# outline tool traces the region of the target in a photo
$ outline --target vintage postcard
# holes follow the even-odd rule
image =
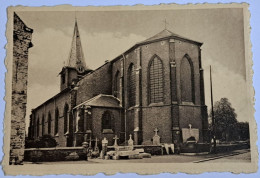
[[[258,154],[256,144],[256,123],[254,117],[254,92],[252,84],[252,66],[248,4],[209,4],[183,5],[170,4],[151,6],[140,5],[134,6],[88,7],[59,6],[53,7],[9,7],[6,34],[8,39],[6,65],[8,71],[6,75],[6,101],[3,169],[7,175],[27,175],[72,174],[93,175],[99,173],[109,174],[134,172],[140,174],[176,173],[180,172],[191,173],[218,172],[251,173],[257,171]]]

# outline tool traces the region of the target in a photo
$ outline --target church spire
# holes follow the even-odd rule
[[[87,69],[84,57],[81,43],[80,36],[77,23],[77,21],[75,18],[75,23],[73,36],[71,48],[69,57],[67,65],[71,67],[75,67],[78,71],[78,72],[83,73]]]

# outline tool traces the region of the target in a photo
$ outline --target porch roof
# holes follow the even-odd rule
[[[74,109],[78,108],[84,105],[85,106],[93,106],[100,107],[117,108],[122,108],[122,106],[120,106],[120,100],[115,97],[111,95],[100,94],[78,105],[73,108]]]

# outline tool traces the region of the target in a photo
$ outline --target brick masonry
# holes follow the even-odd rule
[[[97,137],[100,141],[105,135],[101,132],[101,118],[103,113],[107,110],[113,113],[114,121],[116,126],[113,133],[106,135],[110,143],[113,143],[113,137],[116,133],[120,138],[119,142],[124,143],[125,135],[127,140],[132,133],[135,144],[150,144],[154,135],[154,129],[158,128],[162,143],[181,143],[181,128],[188,128],[189,123],[194,128],[198,128],[200,133],[199,142],[203,142],[207,141],[207,130],[208,126],[207,113],[207,108],[205,105],[204,97],[203,70],[201,67],[201,51],[200,49],[201,43],[179,38],[170,37],[156,40],[146,43],[141,43],[134,46],[121,55],[111,61],[106,63],[94,71],[90,72],[80,79],[76,86],[66,86],[68,87],[61,86],[61,92],[38,107],[33,111],[31,125],[31,137],[36,138],[42,135],[37,135],[37,127],[35,124],[40,116],[50,113],[52,117],[52,134],[57,140],[60,146],[67,146],[68,140],[66,136],[63,132],[64,128],[64,107],[66,103],[69,105],[68,116],[71,121],[69,125],[70,134],[74,134],[76,128],[75,123],[75,116],[72,108],[100,94],[113,95],[115,87],[116,75],[119,71],[120,77],[120,87],[118,97],[121,108],[92,108],[91,115],[91,124],[90,129],[93,138]],[[149,63],[155,55],[160,58],[163,64],[163,101],[159,103],[149,103],[148,81]],[[184,57],[188,57],[193,73],[193,98],[191,102],[183,101],[183,97],[188,98],[182,92],[181,83],[183,79],[181,75],[182,66],[181,65]],[[136,88],[136,101],[135,106],[130,107],[128,103],[127,87],[127,70],[132,63],[136,73],[135,80]],[[57,135],[54,135],[55,121],[54,117],[56,108],[59,108],[59,131]],[[75,78],[75,72],[67,72],[68,79]],[[81,137],[82,142],[84,137]]]
[[[33,30],[27,27],[24,23],[18,16],[15,12],[14,14],[13,35],[13,59],[12,82],[12,94],[11,117],[11,129],[10,152],[10,164],[22,164],[24,157],[25,132],[25,121],[27,98],[27,89],[28,67],[28,49],[33,46],[31,42]]]

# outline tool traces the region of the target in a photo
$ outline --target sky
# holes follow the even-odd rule
[[[34,30],[32,39],[33,47],[29,49],[28,93],[26,123],[29,124],[29,117],[31,109],[36,107],[59,92],[59,74],[64,64],[64,62],[68,60],[72,38],[74,25],[76,16],[78,23],[81,40],[86,63],[91,69],[95,69],[101,65],[107,60],[111,60],[128,49],[136,43],[144,40],[158,33],[164,29],[164,19],[168,21],[167,29],[175,33],[196,41],[203,42],[202,49],[202,66],[204,70],[204,79],[206,104],[210,110],[209,66],[212,65],[213,87],[214,101],[217,101],[224,97],[228,98],[236,112],[238,121],[248,121],[250,116],[248,111],[249,103],[249,98],[247,94],[246,78],[244,40],[243,10],[238,8],[234,9],[227,9],[172,10],[122,11],[72,11],[68,12],[60,11],[45,11],[16,12],[26,25]]]

